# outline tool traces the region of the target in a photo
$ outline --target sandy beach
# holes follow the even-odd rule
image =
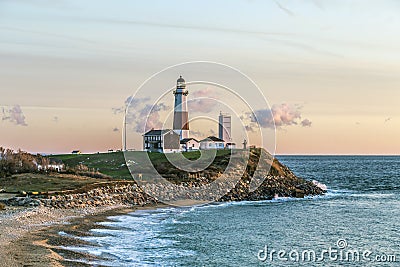
[[[95,256],[70,251],[62,248],[74,246],[82,247],[85,243],[80,238],[73,238],[68,234],[77,237],[90,235],[90,229],[102,227],[94,224],[100,221],[106,221],[109,216],[128,213],[136,209],[154,209],[167,206],[159,203],[160,198],[171,206],[189,206],[205,204],[215,199],[208,190],[194,190],[192,195],[187,196],[187,184],[146,184],[144,190],[132,181],[108,181],[106,183],[86,185],[82,188],[78,184],[78,190],[48,194],[34,194],[23,196],[18,196],[14,194],[2,194],[2,202],[7,206],[6,210],[0,211],[0,266],[90,266],[91,259]],[[289,169],[275,159],[272,165],[267,161],[263,161],[265,165],[265,178],[256,190],[250,191],[251,176],[249,172],[240,177],[239,181],[235,182],[238,174],[232,173],[227,177],[232,179],[229,184],[218,182],[217,190],[222,198],[217,200],[222,202],[272,199],[276,196],[302,198],[307,195],[322,195],[324,191],[312,182],[299,178]],[[48,188],[48,178],[55,184],[65,182],[66,177],[53,177],[40,175],[22,178],[21,182],[36,180],[43,188]],[[251,155],[252,159],[250,166],[254,169],[264,150],[254,150]],[[190,183],[190,187],[197,188],[195,183]],[[82,264],[76,262],[82,259],[86,259]],[[227,155],[222,155],[221,161],[226,159]],[[6,184],[12,189],[15,184]],[[266,174],[269,169],[271,174]],[[225,184],[230,185],[227,189]]]
[[[77,257],[90,259],[90,255],[75,255],[60,248],[60,246],[73,244],[77,245],[80,241],[66,237],[62,237],[58,234],[61,231],[73,233],[79,236],[87,235],[94,223],[105,220],[109,216],[131,212],[135,209],[134,208],[121,205],[96,208],[76,209],[52,209],[40,207],[41,208],[10,208],[0,212],[0,266],[70,266],[62,255],[66,255],[70,258]],[[79,266],[75,261],[73,266]],[[156,208],[154,206],[142,208]],[[82,263],[81,266],[87,266],[87,264]]]
[[[60,231],[75,236],[86,236],[90,235],[89,229],[103,227],[96,222],[104,222],[111,216],[122,215],[136,210],[164,208],[168,205],[159,203],[157,204],[148,204],[143,206],[121,205],[117,205],[98,207],[89,207],[82,209],[58,209],[43,207],[31,208],[13,207],[9,207],[5,210],[0,211],[0,267],[7,266],[35,266],[39,267],[52,266],[90,266],[90,260],[99,259],[91,255],[71,251],[63,249],[62,246],[80,246],[85,245],[84,241],[64,235],[60,235]],[[195,204],[189,201],[175,203],[180,206],[190,206]],[[83,263],[68,261],[75,259],[84,259],[89,263]]]

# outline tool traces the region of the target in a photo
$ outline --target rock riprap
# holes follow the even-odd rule
[[[140,206],[162,202],[168,202],[184,200],[221,201],[265,200],[280,197],[302,198],[306,196],[323,195],[327,189],[316,182],[306,180],[298,177],[288,168],[263,150],[254,150],[250,154],[245,172],[238,172],[235,168],[222,174],[219,169],[214,173],[208,171],[207,176],[203,173],[193,174],[184,174],[190,178],[177,183],[170,182],[164,183],[143,183],[139,186],[135,181],[120,181],[110,182],[106,184],[102,183],[66,192],[59,192],[52,194],[29,195],[21,197],[14,197],[0,202],[10,206],[20,206],[31,207],[42,206],[63,209],[94,207],[117,205],[121,204],[125,205]],[[258,180],[257,186],[252,188],[252,179]]]

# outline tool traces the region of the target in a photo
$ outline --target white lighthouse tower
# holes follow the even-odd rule
[[[174,114],[173,129],[176,133],[180,135],[181,140],[189,137],[189,126],[188,115],[187,100],[188,90],[186,90],[186,84],[184,80],[181,75],[177,82],[176,90],[173,92],[175,97]]]

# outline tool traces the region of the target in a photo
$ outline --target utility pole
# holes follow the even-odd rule
[[[123,151],[126,151],[127,149],[126,141],[127,125],[127,119],[126,121],[127,114],[127,110],[128,106],[126,104],[125,108],[124,117],[124,124],[123,139]]]
[[[247,146],[247,141],[245,138],[242,144],[243,144],[243,149],[246,150]]]

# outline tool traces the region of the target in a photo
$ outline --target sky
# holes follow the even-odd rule
[[[395,0],[355,1],[286,0],[264,1],[251,0],[243,1],[150,1],[0,0],[0,146],[42,153],[67,153],[77,149],[83,152],[94,152],[122,148],[123,113],[116,112],[147,78],[169,66],[189,61],[212,61],[232,66],[248,76],[256,83],[269,103],[265,108],[273,113],[276,125],[276,154],[400,154],[400,15],[400,2]],[[259,108],[258,113],[264,121],[263,112]],[[140,149],[140,145],[132,144],[132,148]],[[171,84],[178,78],[172,77]]]

